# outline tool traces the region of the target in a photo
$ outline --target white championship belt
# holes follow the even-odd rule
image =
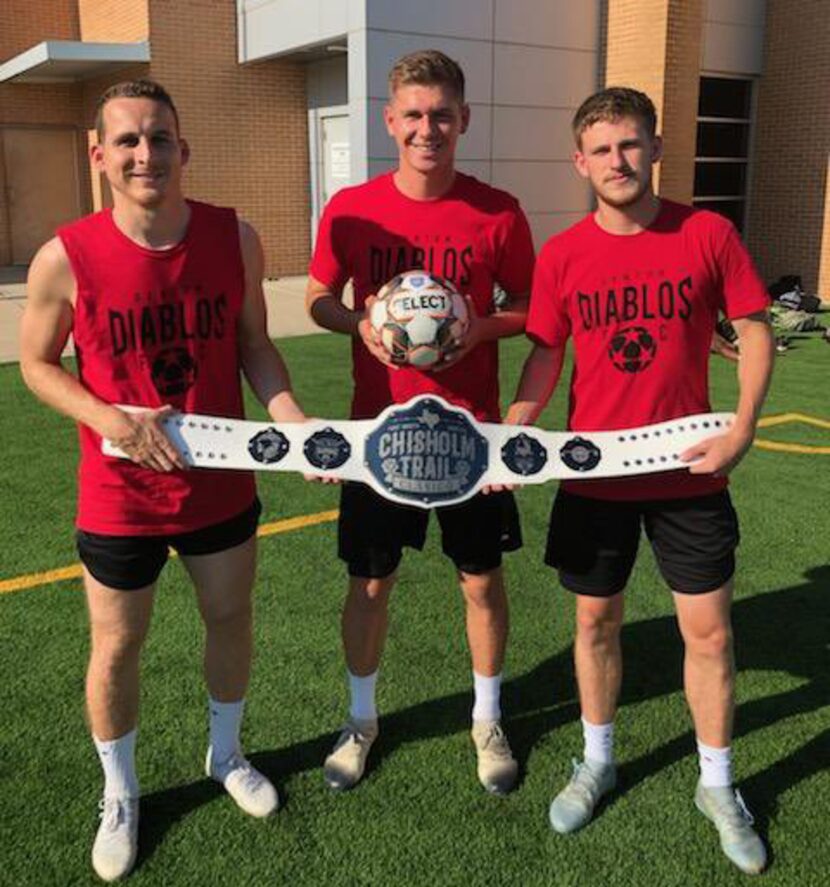
[[[395,502],[429,508],[466,501],[484,486],[495,484],[537,484],[553,479],[605,478],[640,475],[688,467],[679,460],[680,453],[703,440],[726,432],[735,417],[729,413],[698,414],[652,425],[616,431],[588,432],[551,432],[534,427],[478,422],[467,410],[451,405],[436,395],[421,395],[404,404],[389,406],[375,419],[332,421],[314,419],[301,423],[266,423],[193,414],[171,414],[162,420],[163,428],[188,465],[197,468],[291,471],[366,483],[380,495]],[[127,457],[106,440],[101,448],[107,455]]]

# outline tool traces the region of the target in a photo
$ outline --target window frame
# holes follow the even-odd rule
[[[716,72],[701,72],[698,80],[737,80],[747,83],[749,87],[749,117],[725,117],[699,114],[696,115],[696,141],[694,162],[695,172],[698,164],[715,163],[744,164],[745,169],[743,194],[714,195],[696,194],[694,188],[694,173],[692,187],[693,192],[692,201],[693,205],[700,203],[722,203],[733,202],[742,204],[742,209],[740,223],[737,227],[743,238],[747,237],[751,190],[750,186],[753,169],[753,161],[757,96],[757,77]],[[700,124],[723,123],[741,124],[747,126],[746,155],[741,157],[698,156],[697,151],[697,142]]]

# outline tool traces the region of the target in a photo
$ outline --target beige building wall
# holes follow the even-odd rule
[[[304,67],[295,63],[271,61],[247,66],[238,65],[235,4],[224,0],[149,0],[151,55],[150,74],[172,93],[180,115],[183,131],[192,149],[191,165],[186,176],[186,191],[199,199],[236,207],[242,216],[257,228],[263,243],[268,277],[306,272],[310,248],[308,139]]]
[[[80,39],[86,42],[135,42],[147,40],[149,35],[149,0],[76,0],[77,4],[79,20]]]
[[[2,83],[0,87],[0,265],[8,264],[11,260],[10,208],[7,203],[7,183],[4,179],[3,144],[3,128],[11,126],[66,126],[77,127],[81,102],[80,91],[74,85],[36,84],[16,84]],[[79,24],[76,0],[3,0],[0,9],[0,60],[5,60],[45,40],[79,40]],[[78,130],[79,148],[82,148],[81,134]]]
[[[88,131],[93,125],[96,99],[112,83],[137,77],[150,77],[162,83],[173,95],[193,158],[186,175],[186,191],[196,199],[233,206],[259,230],[265,253],[268,277],[305,272],[310,251],[308,142],[304,68],[298,64],[271,62],[247,66],[237,64],[236,4],[228,0],[110,0],[4,0],[0,20],[0,60],[5,60],[47,39],[85,40],[91,42],[135,42],[150,39],[152,63],[78,83],[0,84],[0,124],[75,127],[81,156],[88,154]],[[80,163],[85,212],[108,201],[86,162]],[[9,209],[0,202],[0,265],[10,262]]]
[[[826,0],[767,0],[763,74],[759,81],[755,129],[754,168],[750,193],[748,241],[765,279],[772,280],[784,274],[801,274],[807,291],[818,291],[825,301],[830,301],[830,189],[828,178],[828,156],[830,152],[830,16]]]
[[[654,103],[658,114],[658,129],[664,140],[664,158],[655,173],[655,187],[662,196],[690,204],[693,191],[696,123],[703,27],[703,0],[608,0],[606,75],[606,86],[630,86],[647,93]]]

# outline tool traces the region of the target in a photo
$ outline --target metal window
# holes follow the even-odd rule
[[[747,176],[749,163],[752,96],[752,80],[709,76],[701,78],[699,95],[693,203],[697,206],[718,212],[733,221],[739,231],[743,231],[746,211]]]

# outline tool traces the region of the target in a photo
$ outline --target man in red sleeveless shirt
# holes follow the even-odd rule
[[[523,331],[534,256],[528,224],[515,198],[454,169],[456,141],[469,125],[469,108],[464,101],[464,75],[458,65],[440,52],[428,50],[402,57],[389,74],[390,96],[384,115],[387,132],[395,141],[399,157],[397,170],[335,194],[320,221],[306,303],[319,325],[352,336],[354,391],[352,414],[355,418],[373,417],[391,403],[433,392],[491,422],[499,419],[497,339]],[[378,732],[374,689],[388,624],[387,607],[404,547],[423,548],[429,512],[388,502],[361,484],[346,484],[342,492],[339,531],[339,555],[348,565],[349,585],[341,623],[351,696],[349,719],[324,767],[325,781],[334,789],[350,788],[362,778],[369,749]],[[510,791],[518,769],[500,725],[500,682],[507,632],[507,607],[501,566],[502,552],[521,545],[517,513],[510,493],[480,495],[459,506],[437,509],[445,553],[454,561],[464,598],[475,689],[472,736],[477,750],[478,778],[490,792]],[[463,352],[438,372],[391,367],[388,355],[376,340],[364,309],[369,298],[397,273],[420,267],[452,280],[471,300],[476,315]],[[507,311],[493,312],[493,292],[496,282],[513,297]],[[350,278],[354,287],[354,311],[341,303],[342,290]]]
[[[584,432],[633,427],[709,411],[707,361],[719,309],[731,320],[740,336],[738,419],[727,435],[710,439],[682,455],[689,469],[643,477],[562,483],[552,510],[546,561],[558,570],[561,583],[577,595],[575,657],[585,742],[583,758],[567,787],[553,800],[550,822],[558,832],[572,832],[588,822],[599,799],[614,788],[613,725],[622,673],[620,634],[623,617],[623,591],[635,560],[642,522],[663,576],[672,591],[685,650],[685,688],[697,736],[701,774],[695,797],[698,807],[718,827],[724,852],[744,872],[755,873],[765,866],[766,852],[732,783],[730,746],[734,704],[734,673],[730,611],[738,525],[727,491],[727,476],[750,447],[772,370],[772,339],[766,313],[768,296],[734,227],[723,217],[658,198],[652,188],[652,167],[661,154],[654,107],[648,97],[632,89],[609,88],[586,100],[574,117],[576,171],[589,181],[597,200],[597,211],[546,243],[536,265],[527,330],[535,345],[526,363],[508,422],[532,424],[548,401],[559,378],[566,340],[573,338],[574,373],[571,379],[569,429]]]
[[[251,592],[255,568],[255,532],[261,508],[249,473],[188,470],[160,428],[160,418],[172,409],[242,418],[241,369],[275,421],[301,421],[305,418],[293,397],[285,365],[267,336],[262,288],[263,258],[257,234],[232,211],[184,199],[181,178],[190,150],[180,135],[177,113],[169,95],[155,82],[137,81],[114,86],[99,99],[97,118],[98,144],[90,151],[94,167],[108,177],[114,206],[62,228],[37,254],[30,269],[27,305],[21,328],[21,368],[27,384],[44,402],[78,422],[81,447],[77,536],[90,618],[92,643],[86,694],[91,727],[105,776],[101,821],[92,852],[93,868],[107,881],[129,872],[136,855],[139,790],[134,761],[138,700],[139,653],[149,625],[156,582],[171,546],[177,550],[194,584],[206,631],[205,676],[209,692],[210,741],[206,764],[207,774],[222,783],[243,811],[265,817],[279,805],[274,787],[241,755],[239,731],[251,660]],[[75,337],[78,378],[61,367],[60,355],[70,333]],[[101,453],[102,437],[116,443],[132,461],[109,458]],[[151,408],[145,412],[125,412],[114,403]]]

